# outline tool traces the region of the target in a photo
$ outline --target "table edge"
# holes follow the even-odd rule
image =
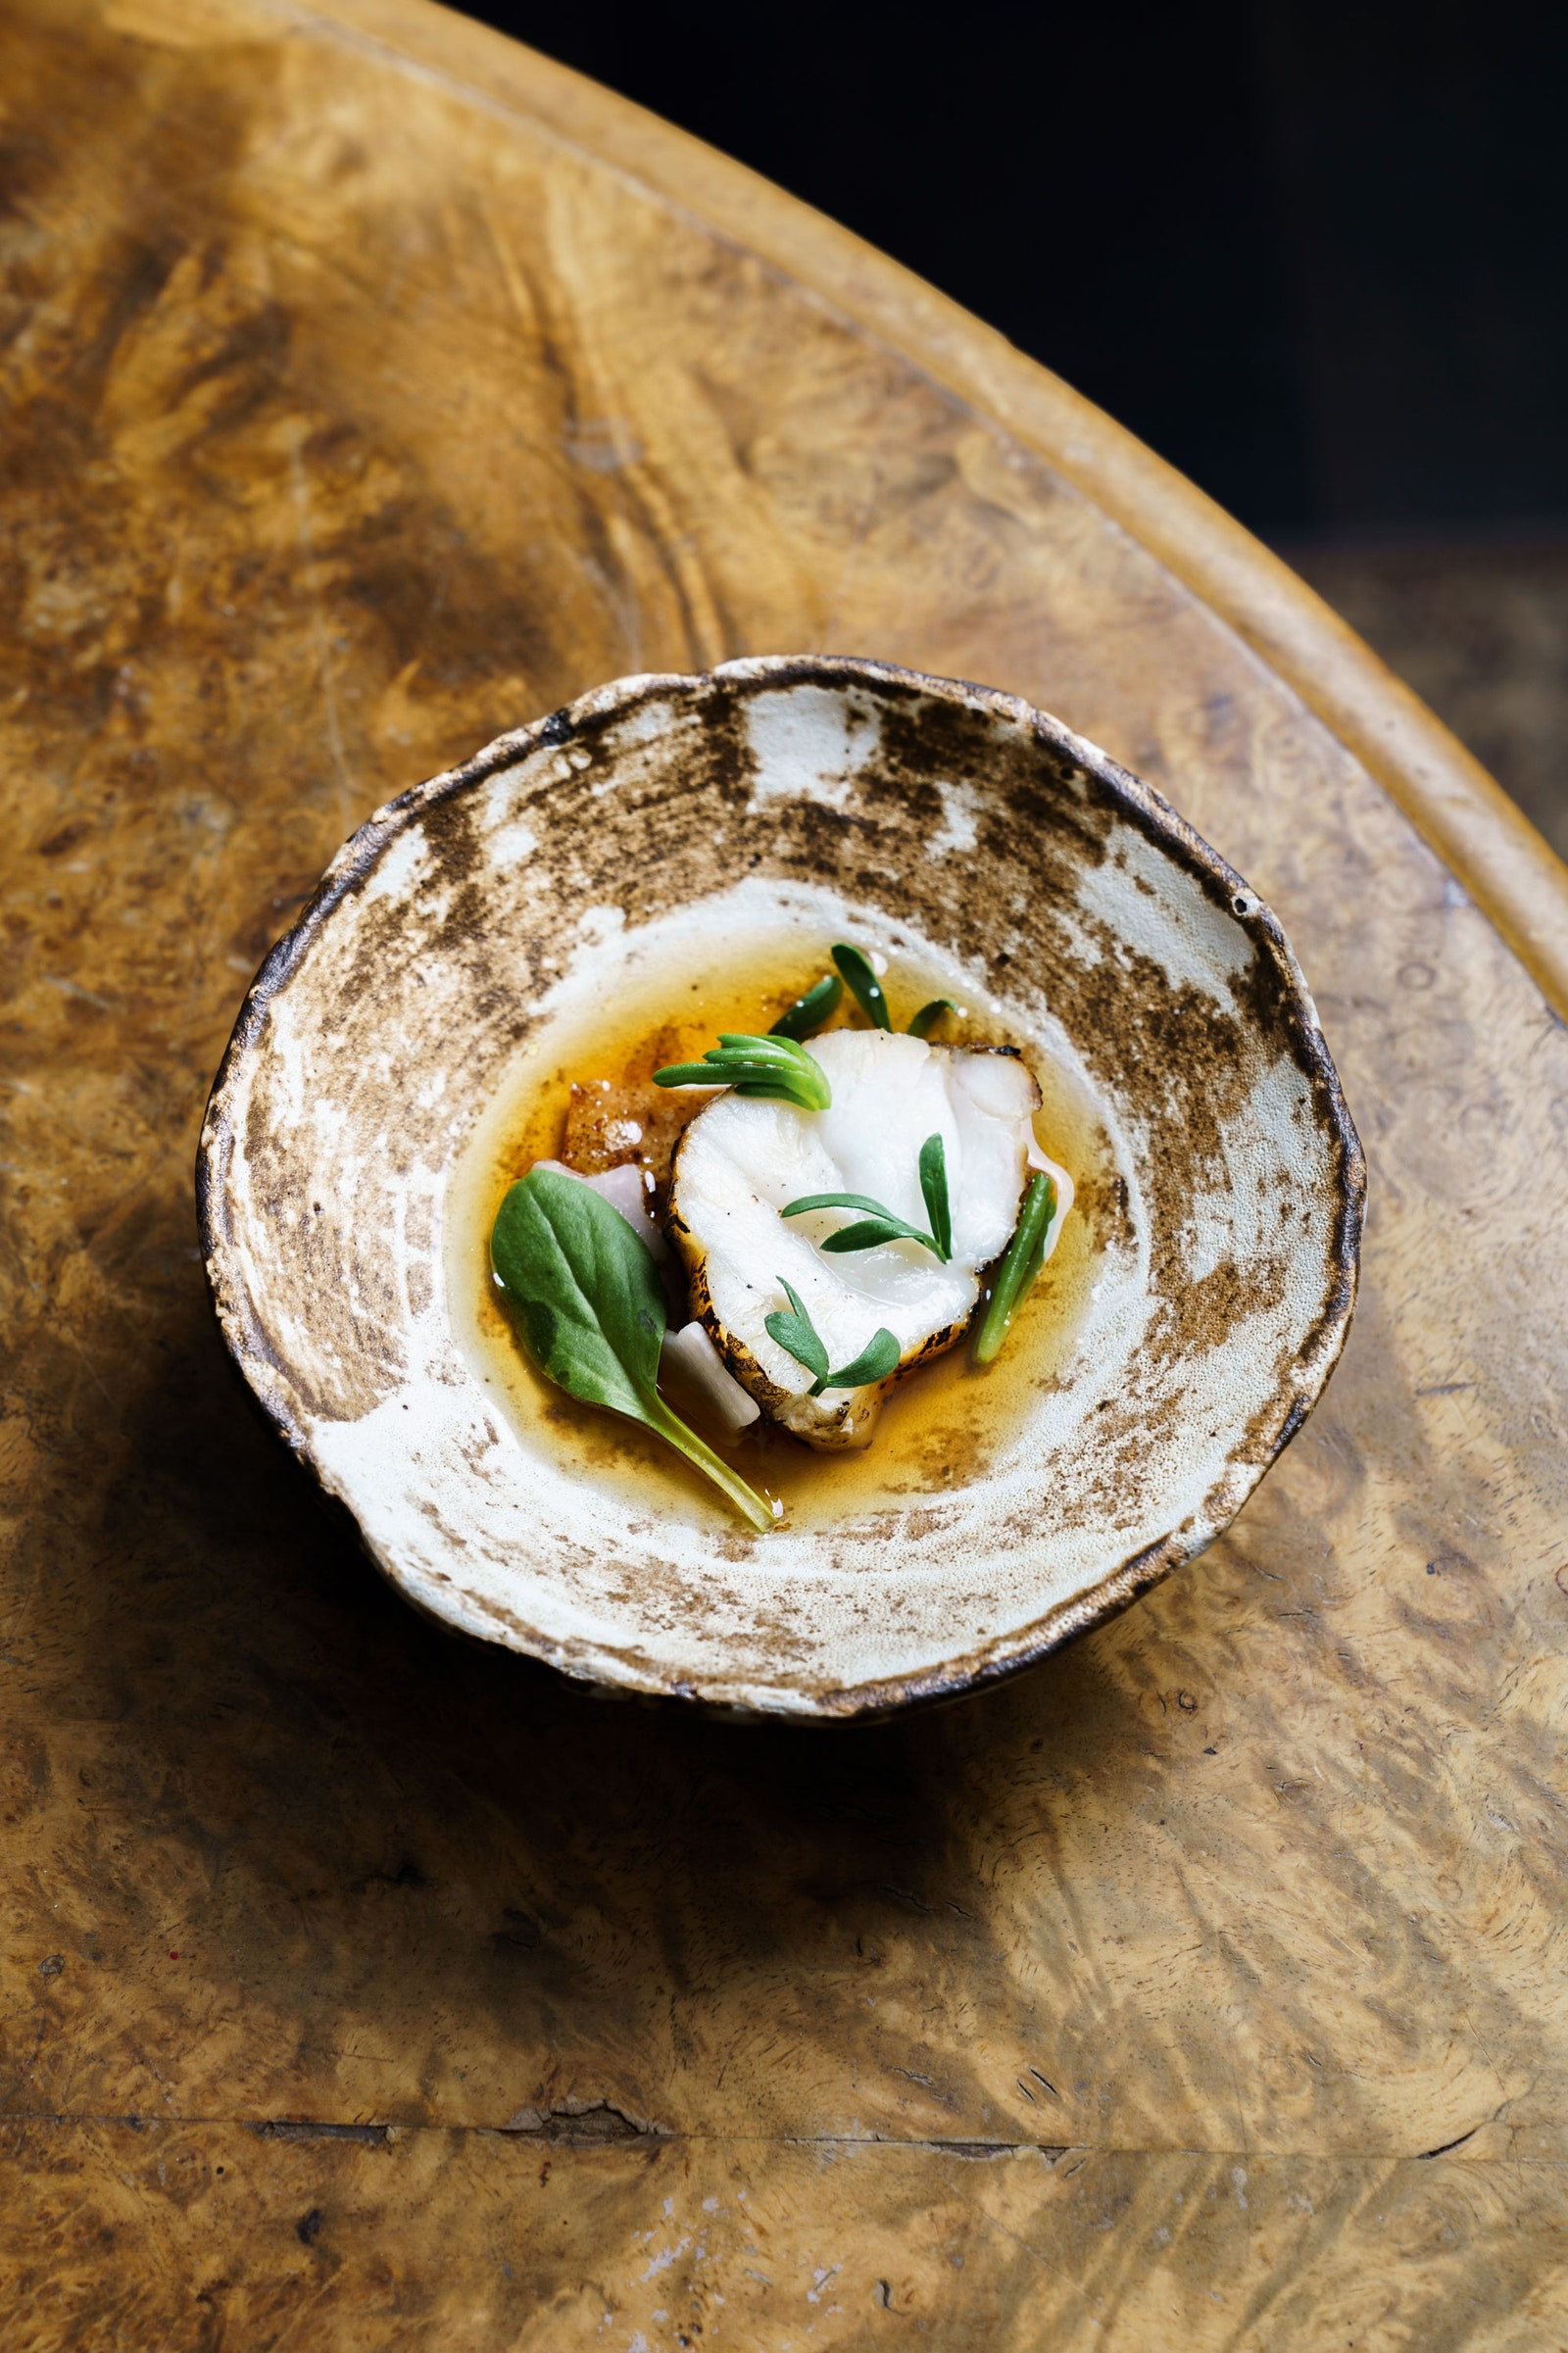
[[[1378,780],[1508,943],[1558,1015],[1568,1019],[1568,868],[1478,760],[1313,590],[1216,503],[1103,412],[965,309],[853,233],[730,157],[543,54],[427,0],[261,0],[263,11],[301,32],[317,28],[378,49],[507,113],[521,113],[802,284],[976,412],[989,416],[1086,495],[1237,633]],[[256,22],[257,0],[232,0],[236,20]]]

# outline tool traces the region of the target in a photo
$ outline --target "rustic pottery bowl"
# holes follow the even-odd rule
[[[848,1719],[957,1692],[1037,1659],[1194,1556],[1227,1524],[1322,1392],[1352,1313],[1364,1162],[1300,971],[1271,911],[1154,792],[1052,718],[1004,694],[852,660],[779,658],[612,683],[394,801],[353,836],[254,983],[215,1084],[197,1181],[208,1275],[227,1345],[277,1430],[356,1520],[373,1559],[408,1597],[452,1625],[611,1687],[795,1716]],[[723,924],[795,924],[805,964],[842,936],[922,944],[1056,1063],[1092,1109],[1098,1159],[1077,1172],[1091,1262],[1072,1335],[1006,1439],[970,1466],[876,1507],[753,1539],[697,1486],[672,1508],[575,1475],[505,1411],[466,1337],[447,1228],[466,1145],[564,995],[609,996],[641,943]]]

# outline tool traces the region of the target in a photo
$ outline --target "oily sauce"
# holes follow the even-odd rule
[[[608,1004],[550,1025],[523,1054],[512,1085],[481,1124],[456,1179],[449,1204],[449,1293],[466,1351],[523,1443],[544,1447],[584,1479],[620,1490],[635,1509],[720,1521],[734,1518],[723,1498],[651,1432],[567,1397],[539,1374],[516,1339],[489,1269],[488,1238],[505,1191],[539,1157],[560,1157],[573,1083],[645,1081],[664,1063],[697,1059],[723,1032],[763,1033],[831,964],[793,936],[718,949],[695,978],[689,949],[676,972],[632,972]],[[911,1505],[979,1480],[1024,1425],[1040,1390],[1055,1387],[1068,1367],[1102,1254],[1098,1236],[1111,1154],[1086,1091],[1024,1039],[1009,1037],[992,1008],[965,1001],[974,993],[932,960],[894,954],[881,977],[896,1025],[936,995],[956,999],[966,1017],[944,1019],[932,1042],[1020,1046],[1044,1096],[1035,1123],[1042,1148],[1073,1174],[1078,1193],[1051,1259],[1019,1311],[1000,1357],[982,1372],[973,1366],[965,1340],[893,1388],[866,1449],[833,1453],[813,1450],[763,1419],[722,1451],[753,1488],[783,1502],[791,1526],[821,1527]],[[849,992],[828,1028],[865,1025]],[[713,1430],[687,1413],[709,1443],[719,1446]]]

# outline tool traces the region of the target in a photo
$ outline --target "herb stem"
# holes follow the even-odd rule
[[[759,1533],[769,1533],[778,1526],[778,1517],[766,1502],[657,1395],[646,1399],[648,1422],[667,1443],[687,1458],[729,1497],[752,1527]]]
[[[1056,1205],[1056,1188],[1051,1176],[1041,1172],[1032,1176],[1015,1230],[997,1269],[988,1305],[975,1337],[973,1353],[976,1364],[993,1362],[1006,1338],[1015,1310],[1034,1283],[1043,1263],[1045,1242]]]

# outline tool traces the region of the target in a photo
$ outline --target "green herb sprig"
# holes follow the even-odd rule
[[[721,1033],[718,1046],[706,1052],[701,1062],[666,1066],[654,1073],[654,1082],[663,1088],[688,1085],[730,1086],[741,1096],[784,1100],[808,1110],[826,1110],[831,1104],[831,1092],[825,1072],[798,1042],[783,1033],[764,1036]]]
[[[997,1356],[1006,1337],[1014,1313],[1035,1281],[1043,1264],[1045,1242],[1056,1208],[1057,1195],[1054,1179],[1040,1171],[1030,1180],[1016,1228],[997,1270],[988,1305],[976,1333],[973,1353],[976,1364],[988,1364]]]
[[[875,1027],[889,1032],[893,1025],[888,1000],[865,954],[852,945],[841,943],[831,950],[833,961],[860,1006]],[[949,998],[936,998],[919,1008],[907,1024],[907,1034],[924,1039],[944,1013],[958,1014],[958,1006]]]
[[[592,1188],[567,1173],[536,1167],[507,1191],[491,1234],[491,1258],[495,1277],[530,1356],[548,1379],[581,1401],[608,1408],[656,1432],[718,1488],[759,1534],[777,1523],[772,1508],[680,1419],[658,1394],[656,1381],[666,1317],[663,1296],[652,1254],[622,1216]]]
[[[944,1264],[952,1258],[952,1222],[942,1136],[935,1132],[921,1147],[918,1163],[920,1186],[930,1221],[929,1233],[906,1222],[872,1198],[854,1193],[822,1194],[803,1197],[786,1205],[780,1213],[785,1218],[826,1208],[854,1209],[864,1213],[859,1220],[826,1237],[819,1246],[826,1253],[856,1252],[897,1240],[911,1240],[931,1251]]]
[[[776,1311],[765,1317],[765,1329],[782,1348],[814,1375],[808,1396],[816,1397],[828,1389],[850,1389],[881,1381],[897,1368],[902,1350],[894,1334],[884,1327],[879,1328],[860,1354],[839,1371],[830,1371],[827,1351],[801,1299],[782,1276],[776,1278],[790,1302],[791,1313]]]
[[[840,943],[831,949],[832,960],[863,1011],[875,1026],[883,1031],[891,1030],[892,1024],[887,1000],[873,969],[863,953],[853,945]]]
[[[843,983],[837,975],[826,975],[795,1002],[771,1027],[769,1035],[803,1041],[819,1029],[835,1012],[843,997]]]

